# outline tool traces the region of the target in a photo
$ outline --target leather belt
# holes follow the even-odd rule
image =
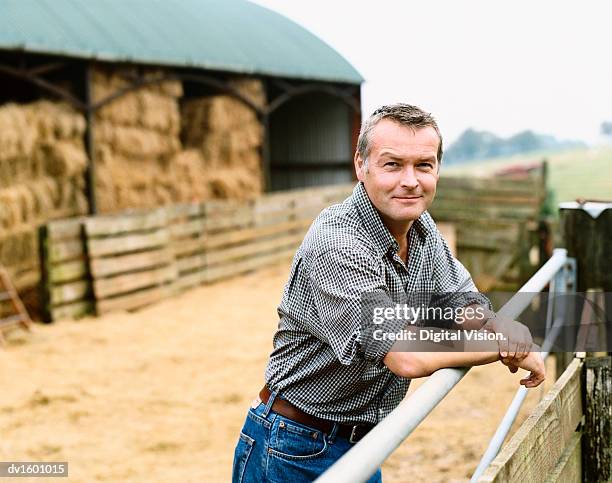
[[[301,424],[315,428],[329,435],[333,428],[334,422],[310,415],[295,406],[285,399],[275,398],[271,410],[278,414]],[[356,443],[366,435],[374,426],[369,424],[350,425],[340,424],[336,435],[347,439],[352,443]],[[259,397],[264,404],[266,405],[272,392],[265,385],[260,392]]]

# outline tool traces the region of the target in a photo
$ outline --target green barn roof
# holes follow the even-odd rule
[[[124,62],[199,68],[243,73],[360,84],[363,79],[353,66],[332,48],[307,30],[283,16],[258,5],[242,0],[0,0],[0,49],[59,55],[113,62]]]

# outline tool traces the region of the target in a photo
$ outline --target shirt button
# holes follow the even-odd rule
[[[281,428],[284,428],[285,426],[285,424],[282,420],[279,424],[280,429]]]

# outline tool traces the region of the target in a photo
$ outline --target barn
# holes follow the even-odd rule
[[[352,180],[351,159],[360,123],[360,86],[363,79],[351,64],[312,33],[277,13],[243,0],[154,0],[143,2],[68,0],[6,0],[0,16],[0,176],[0,264],[6,267],[20,289],[36,286],[40,278],[38,227],[53,219],[85,215],[114,213],[129,209],[146,209],[167,204],[215,199],[248,199],[267,192],[326,184],[345,183]]]

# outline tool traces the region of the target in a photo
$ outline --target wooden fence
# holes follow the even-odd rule
[[[268,194],[257,199],[243,202],[223,200],[183,205],[175,205],[148,211],[54,221],[45,226],[41,237],[43,260],[43,288],[47,320],[75,317],[94,312],[99,314],[118,309],[132,309],[192,287],[242,273],[283,260],[290,259],[313,219],[323,208],[341,201],[350,195],[354,185],[336,185]],[[455,225],[458,256],[471,272],[482,290],[484,281],[497,280],[517,260],[525,259],[534,242],[527,243],[529,224],[535,224],[542,200],[539,180],[492,180],[457,178],[442,178],[432,213],[436,221]],[[455,235],[447,225],[445,232]]]
[[[73,318],[92,313],[101,314],[115,310],[137,308],[198,285],[243,273],[292,257],[314,217],[324,208],[345,199],[351,193],[353,186],[342,185],[271,194],[252,201],[213,201],[184,205],[174,205],[154,210],[61,220],[48,223],[42,231],[43,289],[47,320]]]
[[[84,218],[72,218],[52,222],[42,226],[40,237],[42,260],[42,298],[46,313],[45,316],[49,321],[63,318],[74,318],[94,312],[93,293],[90,281],[83,226]]]
[[[546,482],[556,482],[565,483],[610,481],[610,357],[592,358],[575,358],[555,384],[513,436],[479,479],[477,483]]]
[[[126,309],[134,309],[161,299],[173,293],[174,284],[177,279],[177,265],[173,257],[167,209],[159,209],[146,213],[118,216],[89,217],[85,221],[85,232],[90,271],[95,299],[96,313],[100,314],[115,310]]]
[[[441,177],[438,186],[437,195],[430,212],[437,222],[449,222],[455,224],[457,232],[457,247],[458,257],[471,273],[480,290],[486,291],[506,280],[509,289],[513,290],[533,274],[544,260],[530,261],[530,252],[534,251],[539,252],[538,223],[540,211],[545,198],[545,180],[543,175],[520,179],[490,178]]]

